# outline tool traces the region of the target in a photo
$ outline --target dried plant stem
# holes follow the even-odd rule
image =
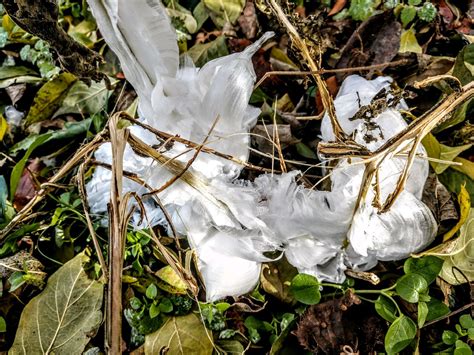
[[[337,143],[320,143],[319,148],[319,152],[327,157],[348,158],[363,158],[362,163],[366,165],[357,204],[356,205],[356,210],[365,198],[378,168],[386,158],[392,157],[404,151],[408,148],[409,152],[404,170],[399,178],[395,189],[382,204],[379,200],[374,203],[380,206],[380,212],[385,212],[390,208],[403,190],[408,177],[408,173],[415,159],[417,149],[423,138],[434,128],[448,118],[451,113],[459,106],[468,100],[474,97],[474,83],[470,83],[465,86],[459,91],[457,91],[448,96],[433,108],[415,120],[403,130],[387,141],[379,148],[375,152],[361,151],[359,147],[354,147],[343,142]]]
[[[93,225],[92,220],[89,213],[89,207],[87,194],[85,186],[85,168],[90,160],[89,156],[79,167],[77,176],[78,182],[78,187],[82,202],[85,216],[87,224],[96,252],[98,260],[102,270],[102,277],[106,282],[108,278],[108,269]]]
[[[405,59],[401,59],[396,61],[377,64],[366,66],[352,67],[348,68],[332,69],[321,69],[317,71],[272,71],[266,72],[254,87],[254,91],[257,88],[271,76],[305,76],[319,74],[319,75],[328,74],[347,73],[363,71],[369,71],[374,69],[390,67],[402,65],[408,63],[409,61]]]
[[[288,19],[276,0],[269,0],[270,6],[278,18],[286,28],[293,44],[298,48],[307,64],[318,87],[323,105],[330,118],[334,134],[337,141],[343,141],[345,137],[345,134],[337,119],[334,104],[325,82],[319,73],[320,69],[314,60],[306,43],[300,36],[298,32]]]
[[[106,339],[109,354],[122,354],[122,276],[124,252],[124,242],[130,213],[127,212],[128,198],[122,194],[123,170],[123,157],[128,135],[128,130],[118,128],[118,123],[121,115],[114,114],[110,121],[110,136],[112,147],[112,175],[110,196],[109,219],[109,267],[110,273],[107,296]]]
[[[60,180],[71,170],[102,143],[105,131],[101,131],[92,141],[85,145],[64,165],[58,171],[47,183],[41,185],[40,188],[35,195],[10,222],[4,229],[0,231],[0,242],[19,224],[26,218],[37,204],[42,201],[50,189],[52,185],[56,184]]]

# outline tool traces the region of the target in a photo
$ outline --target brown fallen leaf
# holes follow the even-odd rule
[[[358,353],[365,354],[384,350],[383,345],[386,328],[385,322],[368,310],[366,305],[360,305],[361,301],[355,294],[348,292],[342,298],[334,299],[309,307],[299,322],[295,333],[300,344],[306,349],[314,353],[338,354],[346,351],[350,349],[352,353]]]
[[[15,106],[18,101],[23,97],[27,88],[27,84],[15,84],[17,85],[12,85],[6,88],[5,90],[10,98],[13,106],[14,105]]]
[[[258,19],[256,13],[255,7],[253,1],[247,1],[247,2],[241,15],[238,20],[238,22],[246,38],[251,40],[255,38],[257,34],[259,26]]]
[[[334,15],[338,13],[344,8],[347,3],[347,0],[336,0],[335,4],[333,6],[328,14],[328,16],[330,16]]]

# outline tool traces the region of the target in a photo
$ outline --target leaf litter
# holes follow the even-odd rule
[[[435,314],[446,317],[446,307],[430,301],[433,285],[412,290],[405,280],[421,278],[408,268],[399,280],[391,274],[380,287],[364,290],[364,281],[393,272],[395,263],[425,249],[441,235],[465,243],[436,273],[459,292],[470,276],[464,265],[470,241],[465,238],[466,206],[462,184],[470,184],[468,149],[449,140],[449,132],[461,134],[471,106],[470,59],[467,48],[457,57],[454,73],[465,86],[439,95],[439,105],[425,114],[415,107],[433,82],[443,89],[443,78],[433,78],[411,89],[417,94],[401,97],[395,83],[421,73],[398,73],[396,66],[417,63],[406,54],[438,49],[424,34],[431,29],[426,6],[415,2],[373,17],[374,7],[362,8],[358,1],[338,2],[332,7],[299,6],[298,15],[316,14],[300,20],[275,2],[255,6],[274,19],[269,29],[289,33],[293,47],[271,44],[259,50],[269,34],[240,53],[229,54],[226,37],[238,31],[251,40],[262,26],[252,2],[228,4],[220,8],[207,1],[194,10],[178,3],[135,5],[141,21],[135,22],[126,2],[89,1],[103,37],[119,57],[124,73],[139,96],[138,121],[122,113],[116,114],[109,101],[121,108],[130,89],[120,84],[97,83],[91,89],[71,76],[73,85],[46,99],[38,116],[23,101],[29,94],[29,78],[18,95],[10,90],[9,99],[38,125],[18,148],[27,152],[13,170],[13,187],[24,202],[13,201],[12,185],[0,205],[5,228],[2,232],[2,251],[13,251],[30,244],[49,264],[54,253],[41,251],[48,244],[74,255],[92,240],[99,261],[106,243],[103,226],[111,223],[110,245],[116,245],[111,254],[108,274],[104,260],[87,272],[109,281],[107,313],[113,314],[105,325],[107,346],[115,352],[145,344],[145,353],[153,353],[146,341],[166,330],[170,320],[179,325],[191,316],[182,289],[187,289],[191,298],[213,302],[198,304],[199,316],[192,315],[195,325],[190,333],[207,346],[203,353],[228,349],[256,349],[272,342],[271,353],[309,343],[302,337],[295,338],[289,329],[306,324],[309,333],[318,334],[319,324],[294,319],[305,310],[296,288],[298,275],[312,277],[306,303],[328,308],[327,317],[340,317],[327,299],[335,289],[336,304],[352,294],[366,306],[366,293],[381,294],[391,306],[387,324],[372,312],[369,323],[390,325],[383,343],[381,334],[359,328],[356,335],[366,340],[358,344],[352,335],[335,332],[335,342],[316,336],[312,351],[402,350],[411,344],[424,322]],[[285,86],[265,85],[257,102],[252,94],[253,84],[266,73],[252,68],[251,57],[257,52],[258,61],[270,70],[273,63],[293,63],[284,69],[294,70],[294,62],[310,69],[319,91],[301,73],[277,79]],[[37,241],[22,233],[22,226],[30,219],[40,221],[53,201],[64,205],[54,213],[91,232],[87,241],[78,237],[72,226],[56,227],[53,239],[49,235],[56,222],[44,226]],[[51,141],[92,135],[100,133],[47,181],[69,147],[51,152]],[[72,11],[69,34],[83,27],[92,41],[73,35],[91,47],[96,39],[93,25],[78,22],[87,10],[60,3],[59,11]],[[80,196],[65,193],[56,199],[48,192],[66,188],[58,184],[81,163],[79,182],[88,181]],[[84,119],[89,115],[87,126],[71,133],[52,130],[35,142],[33,134],[48,127],[51,116],[58,122]],[[190,57],[177,57],[188,45],[182,38],[200,31],[200,25],[217,31],[217,40],[197,43],[189,52]],[[381,32],[363,22],[358,30],[360,46],[357,50],[354,35],[345,45],[339,36],[349,24],[355,28],[358,20],[381,22]],[[459,195],[460,222],[454,201],[440,183],[425,184],[430,168],[443,180],[457,178],[445,186]],[[163,281],[156,272],[157,262],[169,266],[167,280],[180,280],[180,292],[172,286],[149,292]],[[341,71],[331,81],[322,76],[319,52]],[[26,168],[30,158],[40,156],[44,166],[35,171],[34,190]],[[298,105],[286,108],[270,105],[275,92]],[[24,125],[2,135],[2,144],[16,143]],[[251,307],[237,307],[249,292],[259,318],[246,315]],[[122,343],[122,308],[133,334]],[[341,64],[345,53],[359,51],[362,62]],[[332,9],[334,33],[325,32],[323,17]],[[11,283],[20,285],[29,273],[20,268]],[[183,352],[183,347],[162,343],[160,350]],[[326,115],[312,114],[315,95]],[[82,195],[91,209],[76,210]],[[281,313],[273,296],[285,302],[286,313]],[[419,7],[418,17],[405,18],[412,8]],[[372,80],[351,74],[350,66],[364,66],[353,70]],[[130,295],[130,303],[122,304],[122,291]],[[429,136],[431,144],[422,148],[420,139]],[[112,212],[106,218],[108,199],[112,198]],[[262,103],[262,114],[248,103]],[[114,116],[103,131],[107,112]],[[457,106],[462,106],[447,124],[446,120]],[[235,313],[228,310],[231,300],[235,300]],[[437,125],[436,138],[427,134]],[[187,332],[183,324],[172,332]],[[377,50],[388,37],[391,44]],[[349,330],[351,321],[340,318]],[[258,130],[247,133],[258,122]],[[227,313],[236,321],[224,320]],[[13,29],[6,19],[3,27]],[[100,144],[110,137],[113,143]],[[133,103],[127,111],[134,115]],[[393,78],[380,75],[389,71]],[[450,280],[451,269],[457,281]]]

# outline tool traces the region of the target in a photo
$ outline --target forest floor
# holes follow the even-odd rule
[[[284,354],[327,353],[362,354],[386,352],[471,354],[474,341],[473,301],[474,261],[474,214],[470,204],[474,199],[474,138],[472,84],[474,76],[474,0],[301,0],[281,5],[287,17],[310,48],[328,93],[334,99],[344,79],[354,73],[371,80],[382,75],[390,76],[410,109],[402,112],[407,124],[453,97],[468,97],[457,106],[447,105],[450,113],[430,131],[423,132],[423,145],[429,156],[430,172],[422,198],[438,222],[438,234],[434,242],[420,254],[404,260],[378,263],[370,272],[348,272],[344,284],[322,283],[313,276],[299,273],[285,258],[262,266],[259,285],[249,294],[207,304],[191,250],[184,239],[179,244],[160,226],[155,231],[126,229],[123,260],[122,295],[116,295],[123,308],[120,346],[126,353],[210,354],[215,353]],[[11,13],[7,0],[2,2],[0,36],[0,291],[0,353],[102,353],[113,326],[103,319],[111,303],[105,270],[120,264],[109,264],[109,227],[90,214],[84,189],[98,163],[90,156],[109,130],[109,120],[117,111],[137,116],[137,94],[126,81],[118,60],[103,40],[85,0],[59,0],[58,18],[38,11],[41,26],[34,26]],[[263,0],[164,0],[178,34],[180,52],[187,52],[198,68],[213,59],[242,50],[269,30],[277,34],[252,58],[258,81],[249,102],[262,110],[251,141],[250,164],[269,170],[276,167],[275,156],[286,162],[284,169],[304,171],[304,184],[318,185],[324,173],[318,153],[326,97],[308,71],[314,69],[288,35],[288,29]],[[56,20],[69,37],[45,35],[38,28],[54,28]],[[189,275],[199,288],[193,292],[177,271]],[[251,180],[262,173],[255,169],[244,169],[242,176]],[[426,79],[433,79],[429,86],[416,85]],[[328,189],[323,182],[317,188]]]

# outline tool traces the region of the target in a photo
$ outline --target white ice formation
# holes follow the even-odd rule
[[[317,276],[321,280],[341,282],[345,279],[344,270],[349,267],[359,270],[369,270],[380,260],[398,260],[425,247],[434,239],[437,227],[431,212],[420,200],[428,169],[427,160],[417,159],[411,171],[405,191],[388,212],[380,214],[372,207],[370,194],[354,214],[354,209],[362,179],[363,165],[340,161],[331,173],[332,191],[308,190],[296,184],[297,172],[277,175],[262,175],[253,182],[237,180],[243,166],[201,151],[189,170],[198,182],[198,186],[179,180],[158,195],[171,216],[179,237],[186,237],[198,256],[199,268],[205,283],[207,299],[211,301],[228,296],[237,296],[251,291],[258,281],[262,262],[271,262],[264,252],[284,252],[289,262],[303,272]],[[88,0],[104,38],[119,58],[126,76],[140,97],[140,121],[161,130],[202,144],[217,119],[217,123],[210,135],[208,147],[245,161],[248,156],[248,130],[255,124],[259,111],[248,104],[255,78],[251,57],[272,34],[268,33],[244,51],[213,60],[198,70],[186,56],[180,63],[175,32],[171,25],[165,9],[159,0]],[[374,120],[380,129],[369,132],[365,122],[349,119],[359,110],[359,104],[367,105],[380,90],[390,85],[391,78],[382,77],[369,81],[357,76],[351,76],[345,80],[335,101],[337,115],[345,132],[354,135],[356,141],[372,151],[407,125],[396,109],[387,109]],[[158,189],[174,175],[167,168],[151,159],[138,156],[127,146],[124,159],[124,169],[135,173],[152,188]],[[107,169],[98,167],[86,187],[92,212],[100,215],[107,211],[111,174]],[[405,162],[403,158],[392,158],[384,162],[380,170],[381,197],[386,197],[393,189]],[[185,163],[195,154],[182,144],[175,143],[171,149],[159,151],[165,155]],[[150,225],[166,224],[162,211],[149,199],[145,205]],[[154,135],[134,125],[130,132],[151,146],[160,144]],[[111,163],[110,144],[103,144],[96,153],[96,160]],[[147,188],[124,178],[124,191],[148,192]],[[329,119],[325,117],[322,124],[322,136],[325,141],[333,140]],[[364,139],[368,132],[375,138],[369,144]],[[134,220],[136,228],[147,228]],[[418,153],[426,155],[421,147]]]

